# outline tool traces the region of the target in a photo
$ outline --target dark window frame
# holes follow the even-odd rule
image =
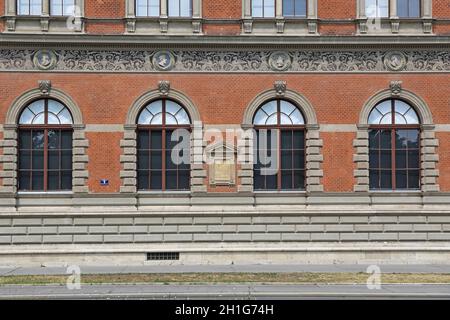
[[[417,190],[421,190],[421,175],[422,169],[420,165],[421,147],[421,139],[420,141],[421,128],[421,124],[395,124],[395,101],[402,101],[410,106],[416,113],[420,119],[419,115],[414,107],[406,101],[399,99],[386,99],[379,102],[374,108],[385,101],[391,101],[391,118],[392,124],[387,124],[383,125],[379,124],[369,124],[369,132],[372,130],[377,130],[381,132],[381,130],[390,131],[391,139],[391,144],[390,148],[381,148],[381,146],[372,149],[369,142],[369,155],[371,150],[376,150],[381,158],[381,151],[385,151],[390,150],[391,162],[391,169],[381,168],[381,161],[379,160],[378,167],[373,169],[369,167],[369,173],[371,170],[386,171],[390,171],[391,179],[391,188],[381,188],[381,174],[379,178],[378,188],[371,188],[371,190],[379,191],[388,190],[401,190],[399,191]],[[418,170],[419,174],[418,188],[408,188],[408,182],[406,188],[397,188],[396,173],[397,169],[396,158],[397,147],[396,132],[400,130],[409,130],[407,129],[418,130],[419,135],[418,142],[418,147],[413,150],[417,150],[419,158],[419,168],[409,168],[407,163],[407,168],[401,168],[407,171],[407,182],[409,179],[408,170]]]
[[[149,125],[137,124],[136,133],[136,138],[139,139],[139,132],[149,132],[149,136],[152,131],[161,132],[161,150],[160,150],[162,158],[161,171],[161,189],[151,189],[151,171],[155,169],[150,168],[146,169],[139,169],[139,152],[140,150],[138,142],[136,146],[137,152],[137,163],[136,167],[137,177],[137,189],[140,191],[190,191],[190,175],[189,178],[189,188],[185,189],[167,189],[166,176],[167,171],[166,164],[166,155],[167,151],[166,142],[166,133],[168,130],[185,129],[191,132],[191,127],[192,121],[189,113],[180,102],[170,98],[163,98],[161,99],[155,99],[148,102],[145,105],[138,114],[137,119],[138,119],[147,106],[154,102],[158,101],[162,101],[162,124],[154,125]],[[176,103],[184,109],[189,118],[190,124],[174,125],[166,125],[166,102],[171,101]],[[140,171],[144,171],[148,172],[148,188],[145,189],[139,188],[139,175]],[[147,148],[148,157],[151,158],[151,151],[156,149]],[[179,185],[178,168],[177,166],[177,186]],[[191,171],[191,166],[189,163],[189,168],[184,170]],[[149,140],[149,146],[150,144],[150,138]]]
[[[268,100],[261,104],[254,114],[253,116],[252,123],[253,123],[258,110],[269,102],[273,101],[277,102],[277,125],[254,125],[254,129],[257,131],[262,130],[276,130],[278,139],[277,158],[278,167],[277,174],[277,189],[254,189],[257,191],[297,191],[302,192],[306,190],[306,145],[307,141],[306,136],[307,133],[306,128],[306,124],[287,125],[281,124],[281,102],[284,101],[291,103],[297,108],[304,119],[305,119],[304,115],[302,111],[295,102],[285,98],[283,99],[274,99]],[[301,171],[303,174],[303,186],[300,188],[295,188],[287,189],[282,187],[282,151],[289,150],[293,153],[295,151],[303,151],[303,155],[304,159],[303,164],[303,168],[300,169],[292,168],[284,170],[291,171],[292,176],[295,171]],[[299,131],[303,132],[303,149],[283,149],[281,146],[282,131],[289,132]],[[254,163],[253,168],[254,177],[256,177],[255,173],[259,169],[255,169],[255,165]],[[292,186],[294,186],[294,179],[292,179]],[[259,144],[257,149],[259,153]]]
[[[46,192],[50,191],[54,192],[65,191],[71,191],[73,187],[72,182],[70,188],[71,189],[48,189],[49,171],[58,171],[60,179],[61,177],[62,171],[68,171],[73,172],[72,161],[70,170],[68,169],[62,169],[61,167],[57,170],[48,168],[49,161],[49,157],[48,132],[52,130],[57,131],[70,131],[73,135],[73,125],[67,124],[48,124],[48,102],[51,100],[56,101],[64,105],[61,101],[53,98],[40,98],[29,102],[26,107],[23,108],[19,116],[24,112],[29,105],[36,101],[44,100],[44,124],[18,124],[18,139],[19,141],[19,135],[23,132],[30,131],[30,135],[34,131],[44,131],[44,146],[42,150],[43,154],[43,188],[33,190],[33,174],[32,176],[33,169],[32,165],[33,161],[33,148],[31,144],[29,149],[21,149],[21,145],[18,141],[18,147],[17,176],[16,174],[18,180],[20,176],[20,171],[30,171],[30,177],[29,188],[25,189],[22,188],[18,182],[18,187],[19,191],[42,192]],[[21,170],[19,165],[21,156],[21,151],[30,151],[30,168]],[[59,152],[60,162],[61,160],[61,153],[63,150],[60,144]],[[73,156],[73,145],[71,145],[71,159]],[[59,179],[60,188],[61,186],[61,180]],[[66,106],[65,108],[70,112],[70,111]],[[40,169],[35,171],[41,171]]]

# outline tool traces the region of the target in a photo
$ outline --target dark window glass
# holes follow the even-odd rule
[[[397,13],[399,17],[406,18],[416,18],[420,17],[420,11],[421,13],[420,6],[420,0],[397,0]]]
[[[169,100],[157,100],[144,107],[138,118],[137,144],[138,166],[138,189],[143,190],[189,190],[190,186],[190,161],[189,156],[190,152],[189,141],[189,137],[179,136],[177,129],[190,130],[189,117],[186,112],[181,106],[174,102]],[[189,143],[183,143],[182,147],[186,147],[186,150],[180,147],[180,141],[187,138]],[[189,153],[183,158],[185,152]]]
[[[404,102],[399,100],[385,100],[377,105],[371,113],[369,117],[371,124],[369,131],[369,172],[370,176],[369,181],[371,189],[416,189],[420,188],[420,133],[418,117],[413,108]]]
[[[72,169],[72,130],[70,125],[72,121],[69,110],[60,103],[54,100],[44,99],[33,102],[23,110],[19,120],[19,142],[18,146],[19,152],[18,156],[19,170],[18,174],[19,178],[19,190],[37,191],[58,190],[70,190],[72,187],[71,173]]]
[[[256,147],[254,170],[254,190],[303,190],[305,187],[305,141],[304,120],[298,108],[289,102],[282,100],[274,100],[266,103],[259,108],[255,114],[254,121],[256,132],[254,139],[254,144]]]

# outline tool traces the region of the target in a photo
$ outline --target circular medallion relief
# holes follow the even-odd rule
[[[272,53],[269,58],[269,64],[271,68],[272,69],[276,71],[284,71],[288,69],[291,65],[291,59],[289,55],[285,52],[279,51]]]
[[[154,55],[152,59],[153,66],[158,70],[165,71],[171,70],[174,66],[175,62],[175,59],[172,53],[168,51],[159,51],[154,54]]]
[[[387,69],[394,71],[399,71],[405,68],[406,64],[406,57],[402,52],[394,51],[395,52],[390,52],[385,55],[384,59],[384,63]]]
[[[34,54],[33,58],[33,62],[34,66],[42,70],[50,70],[54,68],[56,66],[57,60],[56,54],[53,51],[49,50],[39,50]]]

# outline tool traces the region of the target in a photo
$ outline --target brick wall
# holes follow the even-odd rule
[[[191,99],[198,108],[202,121],[206,124],[241,124],[244,112],[251,100],[260,93],[272,88],[275,80],[286,79],[288,88],[305,96],[311,103],[316,113],[319,124],[357,125],[362,107],[368,99],[376,93],[387,88],[391,80],[402,80],[404,89],[410,90],[425,100],[433,115],[434,124],[450,124],[450,115],[448,108],[450,101],[450,91],[441,89],[450,86],[450,79],[447,75],[431,74],[366,75],[356,74],[299,75],[211,74],[182,75],[166,74],[162,75],[136,74],[45,74],[33,73],[26,76],[16,73],[0,73],[0,92],[6,93],[0,103],[0,123],[4,123],[4,117],[13,100],[26,91],[37,87],[38,80],[51,80],[53,87],[62,90],[72,97],[81,110],[85,124],[110,124],[123,125],[128,111],[135,100],[145,92],[156,89],[159,80],[170,80],[172,88],[182,92]],[[120,151],[119,142],[121,133],[113,132],[88,133],[87,137],[92,145],[88,148],[89,160],[90,189],[95,192],[114,192],[118,191],[120,164],[119,159]],[[352,145],[353,133],[322,133],[324,161],[324,181],[326,191],[351,191],[353,163],[351,155],[354,151]],[[449,161],[447,136],[441,136],[439,151],[442,163],[440,165],[441,174],[440,183],[443,191],[450,191],[450,185],[444,177],[448,175]],[[110,186],[100,188],[97,181],[102,178],[110,179]]]

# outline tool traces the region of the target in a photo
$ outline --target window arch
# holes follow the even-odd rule
[[[18,144],[18,189],[21,191],[59,191],[72,189],[72,140],[73,128],[72,130],[73,119],[69,109],[59,101],[52,99],[40,99],[32,102],[25,107],[20,114],[18,126],[19,130],[18,135],[19,139]]]
[[[287,100],[275,99],[267,102],[260,106],[255,113],[253,120],[256,141],[255,145],[256,149],[254,168],[254,190],[305,190],[305,121],[303,115],[297,106]]]
[[[138,190],[190,190],[190,130],[191,120],[185,108],[175,101],[168,99],[160,99],[151,102],[142,108],[138,116],[137,125],[137,148],[138,156],[137,170]]]
[[[403,100],[395,99],[387,99],[379,103],[373,108],[368,117],[369,129],[369,179],[370,189],[375,190],[413,190],[420,189],[420,122],[419,117],[414,108]]]

